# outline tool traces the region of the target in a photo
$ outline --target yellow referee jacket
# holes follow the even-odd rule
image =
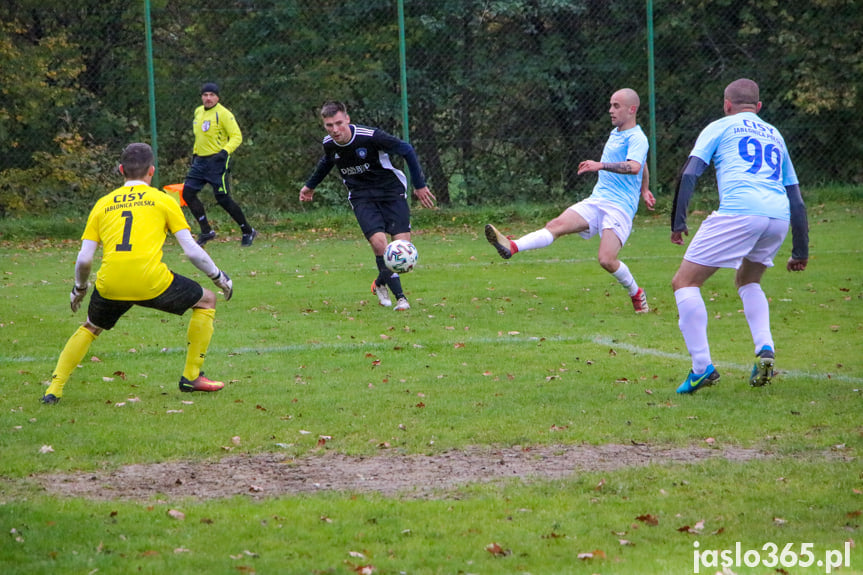
[[[207,111],[202,104],[195,111],[193,124],[194,140],[193,154],[200,156],[209,156],[217,153],[223,149],[231,154],[242,144],[242,134],[234,115],[226,108],[218,103]]]

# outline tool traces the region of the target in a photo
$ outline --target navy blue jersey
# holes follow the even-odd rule
[[[344,145],[336,143],[328,134],[322,142],[324,152],[314,172],[305,185],[311,189],[315,189],[335,165],[338,168],[341,178],[349,193],[348,199],[389,199],[406,195],[407,181],[404,173],[392,165],[391,155],[398,155],[403,157],[408,167],[414,188],[418,189],[426,186],[425,179],[412,146],[380,129],[351,124],[352,139]]]

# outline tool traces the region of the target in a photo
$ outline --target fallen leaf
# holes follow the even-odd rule
[[[512,551],[503,549],[499,544],[495,543],[490,543],[484,548],[495,557],[504,557],[510,555]]]
[[[650,514],[645,514],[636,517],[636,520],[641,521],[645,523],[650,526],[658,526],[658,518]]]
[[[171,509],[167,511],[167,515],[172,518],[181,521],[185,519],[185,514],[179,510]]]
[[[49,453],[53,453],[54,451],[53,447],[49,445],[44,445],[40,448],[39,452],[43,454]]]

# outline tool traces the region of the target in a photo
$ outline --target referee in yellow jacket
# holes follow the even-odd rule
[[[257,234],[256,230],[249,225],[241,208],[230,195],[229,175],[231,164],[231,155],[242,143],[242,133],[234,116],[229,110],[219,103],[219,87],[216,83],[208,82],[201,87],[202,105],[195,110],[193,125],[194,141],[192,165],[184,181],[183,198],[202,230],[197,239],[198,244],[202,246],[217,236],[209,223],[204,206],[197,194],[209,183],[213,188],[216,201],[236,222],[240,227],[242,232],[241,246],[251,246]]]

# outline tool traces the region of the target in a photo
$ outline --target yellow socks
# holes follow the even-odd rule
[[[215,309],[206,309],[194,308],[192,314],[187,333],[188,344],[186,361],[183,376],[191,382],[199,376],[214,330]]]
[[[61,353],[51,379],[51,383],[44,395],[52,394],[59,399],[62,395],[64,387],[76,366],[80,363],[87,352],[90,346],[97,336],[83,326],[81,326],[69,339]]]

